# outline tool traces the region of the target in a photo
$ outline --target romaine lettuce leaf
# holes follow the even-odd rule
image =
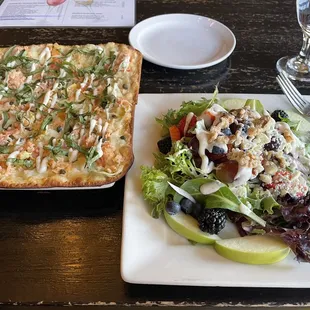
[[[205,206],[208,208],[219,208],[231,210],[231,211],[243,214],[264,227],[267,223],[257,215],[245,204],[240,201],[226,185],[217,191],[209,195],[206,195],[205,200]]]
[[[204,184],[211,182],[215,182],[214,181],[213,179],[205,178],[196,178],[198,179],[193,179],[186,181],[182,186],[181,184],[181,189],[182,189],[188,193],[197,201],[201,203],[204,203],[205,199],[205,195],[203,195],[200,191],[200,187]],[[179,202],[182,200],[183,196],[177,193],[175,193],[174,197],[174,201]]]

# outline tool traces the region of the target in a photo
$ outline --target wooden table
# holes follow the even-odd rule
[[[0,302],[6,305],[40,305],[40,309],[46,305],[78,305],[82,304],[108,306],[139,306],[160,305],[169,307],[174,305],[189,306],[193,305],[210,306],[231,306],[258,305],[262,306],[301,305],[310,305],[310,290],[306,289],[207,288],[130,285],[123,282],[120,276],[120,260],[123,190],[124,192],[124,180],[120,180],[112,189],[99,191],[47,193],[1,192],[0,231]],[[265,93],[281,93],[275,79],[275,64],[278,58],[284,55],[298,53],[303,38],[296,19],[294,1],[288,0],[237,0],[233,1],[225,0],[138,0],[137,5],[137,21],[159,14],[181,12],[205,15],[223,22],[235,33],[237,41],[236,49],[228,60],[212,68],[194,71],[181,71],[168,69],[144,62],[140,93],[193,92],[212,92],[215,84],[219,82],[220,92]],[[129,29],[1,29],[0,33],[0,45],[25,44],[51,42],[66,44],[98,43],[112,41],[127,43]],[[309,93],[310,85],[300,85],[303,93]]]

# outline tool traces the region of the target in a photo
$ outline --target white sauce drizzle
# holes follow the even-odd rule
[[[105,123],[102,130],[102,137],[104,137],[108,128],[109,124],[110,123],[106,122]]]
[[[96,125],[97,121],[95,119],[91,119],[90,123],[89,136],[90,137]]]
[[[44,98],[42,105],[41,104],[40,109],[41,111],[44,107],[45,105],[46,107],[50,99],[52,92],[51,90],[48,90],[45,95]]]
[[[79,138],[78,143],[80,145],[82,141],[83,137],[85,133],[85,129],[83,128],[82,127],[79,134]]]
[[[99,140],[97,145],[96,146],[96,151],[99,157],[98,158],[98,159],[102,157],[103,156],[102,145],[102,138],[99,139],[101,140]]]
[[[85,77],[83,81],[80,85],[80,88],[83,89],[86,85],[89,79],[89,78],[88,74],[85,74]]]
[[[45,64],[47,60],[51,58],[51,53],[48,47],[46,47],[41,53],[39,57],[39,61],[41,64]]]
[[[57,93],[55,93],[52,98],[51,102],[50,107],[48,110],[49,114],[51,111],[54,107],[56,103],[58,98]]]
[[[244,167],[243,167],[239,165],[238,167],[238,171],[234,179],[233,186],[237,186],[244,185],[247,181],[251,179],[252,175],[252,168]]]
[[[95,78],[95,74],[93,72],[90,76],[91,80],[90,78],[89,88],[92,88],[92,85]]]
[[[78,101],[81,94],[81,89],[78,89],[76,92],[75,97],[75,101]]]
[[[25,83],[31,83],[33,76],[34,75],[29,75],[26,80]],[[32,63],[30,72],[32,72],[36,70],[36,64],[34,63]]]
[[[53,86],[52,91],[56,91],[59,85],[59,82],[55,82]]]
[[[189,112],[187,115],[185,124],[184,129],[184,135],[186,134],[190,123],[194,115],[194,114],[193,112]]]
[[[20,152],[21,151],[15,151],[11,153],[8,157],[8,159],[15,159]]]
[[[47,170],[48,157],[44,157],[41,162],[39,168],[37,168],[37,171],[41,174],[46,172]]]
[[[200,186],[200,192],[204,195],[212,194],[213,193],[219,190],[223,185],[221,182],[217,181],[214,181],[206,183]]]
[[[66,71],[62,68],[60,68],[60,72],[58,78],[64,78],[66,75]]]
[[[78,156],[78,152],[79,154],[78,150],[70,148],[69,151],[68,158],[69,156],[69,162],[71,162],[71,163],[77,160]]]

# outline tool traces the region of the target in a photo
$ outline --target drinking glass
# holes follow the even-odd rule
[[[305,81],[310,81],[310,0],[296,0],[296,6],[297,16],[298,22],[302,30],[303,34],[303,42],[302,47],[298,55],[293,57],[286,56],[281,58],[277,61],[276,67],[279,72],[284,71],[290,79],[294,80]]]
[[[80,4],[85,6],[89,10],[91,14],[93,14],[96,19],[101,19],[99,18],[98,18],[97,14],[94,12],[92,8],[93,0],[73,0],[78,4]]]

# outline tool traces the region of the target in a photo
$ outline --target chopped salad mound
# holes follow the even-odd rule
[[[152,216],[156,218],[165,212],[172,216],[181,211],[195,218],[201,231],[211,234],[218,234],[225,226],[226,220],[235,223],[241,236],[257,234],[265,234],[279,237],[291,248],[298,260],[310,262],[310,194],[309,190],[310,160],[310,124],[299,116],[295,121],[288,115],[289,111],[277,110],[269,113],[258,100],[249,99],[238,105],[219,100],[217,90],[211,100],[203,99],[196,101],[183,102],[179,110],[168,110],[167,114],[156,120],[162,127],[162,137],[157,143],[159,151],[154,154],[155,161],[153,167],[141,166],[142,191],[144,198],[152,207]]]

